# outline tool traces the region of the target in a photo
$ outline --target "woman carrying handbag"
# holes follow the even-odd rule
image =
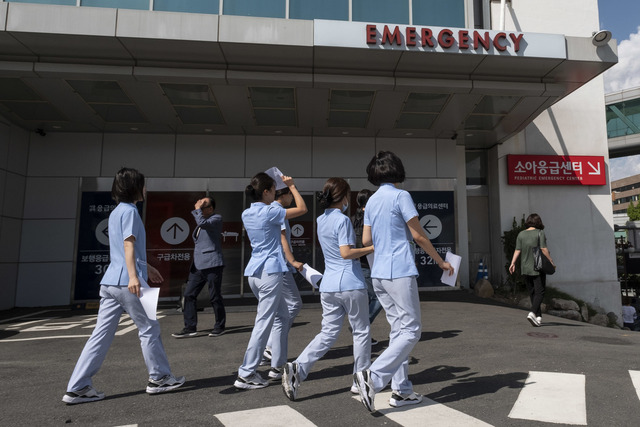
[[[542,319],[541,314],[541,305],[544,296],[546,285],[546,272],[535,270],[534,253],[534,248],[539,248],[543,255],[550,261],[555,269],[555,265],[546,246],[546,237],[544,233],[544,226],[539,215],[535,213],[530,214],[525,223],[526,229],[520,232],[517,237],[516,244],[516,248],[508,271],[513,274],[515,270],[515,262],[522,253],[521,264],[521,274],[523,275],[532,304],[531,311],[526,318],[533,326],[537,327],[541,326]]]

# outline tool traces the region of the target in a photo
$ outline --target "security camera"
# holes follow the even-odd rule
[[[46,132],[41,128],[37,128],[35,131],[35,133],[43,137],[46,136]]]
[[[609,31],[603,30],[599,30],[601,31],[593,32],[592,35],[592,44],[598,47],[606,45],[611,39],[613,34]]]

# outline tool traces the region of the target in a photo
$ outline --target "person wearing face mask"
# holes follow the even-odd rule
[[[276,190],[274,179],[262,171],[254,176],[245,190],[246,195],[255,201],[242,214],[242,221],[252,247],[251,257],[245,269],[244,273],[254,294],[258,300],[256,319],[242,363],[238,370],[238,376],[233,385],[239,389],[256,389],[268,386],[268,382],[257,371],[270,334],[273,327],[274,335],[272,351],[272,362],[277,366],[283,366],[287,359],[287,337],[290,324],[287,304],[282,295],[284,273],[288,270],[281,243],[281,226],[284,220],[290,218],[298,213],[295,209],[286,210],[280,204],[274,203]],[[291,177],[283,176],[283,181],[292,192],[297,208],[307,208]]]
[[[294,362],[285,364],[282,380],[283,391],[290,400],[296,400],[299,386],[307,377],[312,367],[332,347],[339,335],[345,315],[348,319],[353,332],[354,372],[362,371],[370,365],[371,351],[367,289],[358,259],[373,252],[373,246],[356,248],[356,239],[354,230],[349,218],[344,214],[347,210],[350,192],[349,184],[343,178],[329,178],[318,198],[320,207],[325,209],[324,213],[317,218],[317,232],[325,262],[325,270],[320,287],[321,301],[323,312],[321,331],[308,345]]]

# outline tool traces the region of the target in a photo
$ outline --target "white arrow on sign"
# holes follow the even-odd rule
[[[597,168],[589,162],[587,162],[590,167],[592,168],[593,172],[589,172],[589,175],[599,175],[601,174],[600,169],[600,163],[596,163],[597,167]]]
[[[183,218],[179,217],[173,217],[166,220],[162,225],[160,230],[162,239],[166,242],[172,245],[176,245],[182,243],[189,235],[190,230],[187,222]]]
[[[108,230],[108,218],[106,218],[99,222],[95,230],[95,236],[96,238],[99,242],[100,243],[104,245],[109,246]]]

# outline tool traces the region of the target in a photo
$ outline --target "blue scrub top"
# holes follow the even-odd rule
[[[287,272],[287,265],[283,253],[281,242],[281,227],[286,215],[286,211],[280,204],[276,203],[269,205],[261,202],[251,203],[251,206],[242,213],[242,220],[252,246],[252,252],[250,260],[245,269],[244,275],[252,277],[260,277],[263,271],[270,273]]]
[[[411,235],[407,223],[410,219],[419,216],[409,192],[395,188],[393,184],[383,183],[367,202],[364,217],[364,225],[371,227],[372,239],[375,250],[373,265],[371,269],[371,277],[386,280],[418,275]]]
[[[339,209],[325,209],[325,213],[317,218],[317,229],[318,239],[322,248],[325,262],[325,269],[320,287],[320,292],[337,292],[361,289],[365,289],[366,287],[359,260],[355,259],[343,259],[340,253],[340,246],[350,245],[355,247],[355,233],[350,219],[339,210]]]
[[[148,280],[147,269],[146,246],[146,236],[145,229],[137,209],[135,205],[131,203],[119,203],[115,209],[110,213],[108,224],[108,233],[110,249],[110,263],[100,283],[104,285],[128,286],[129,282],[129,277],[124,255],[124,240],[129,237],[135,236],[134,250],[137,274],[146,281]]]

